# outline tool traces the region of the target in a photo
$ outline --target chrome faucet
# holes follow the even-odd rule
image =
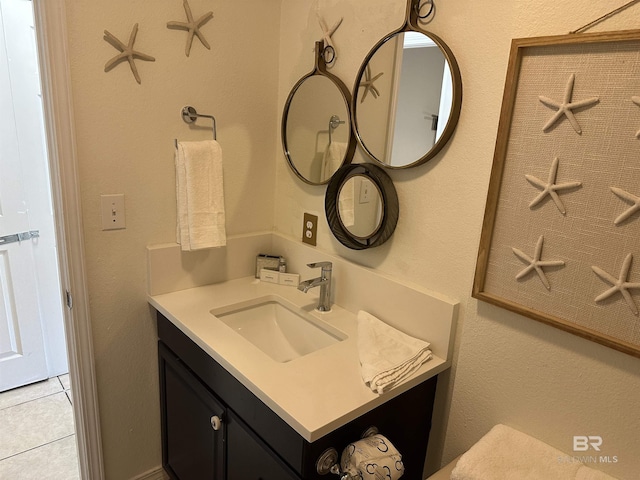
[[[321,276],[310,280],[303,281],[298,285],[298,289],[306,293],[312,288],[320,286],[320,292],[317,310],[323,312],[329,312],[331,309],[331,286],[332,262],[317,262],[307,264],[308,267],[313,268],[321,268]]]

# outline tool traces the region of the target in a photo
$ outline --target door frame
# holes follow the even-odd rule
[[[81,204],[71,88],[70,65],[68,53],[65,0],[33,0],[41,76],[43,105],[51,179],[52,197],[56,225],[62,294],[67,296],[64,318],[70,377],[73,390],[73,406],[78,454],[80,478],[86,480],[104,480],[104,474],[97,392],[85,265]]]

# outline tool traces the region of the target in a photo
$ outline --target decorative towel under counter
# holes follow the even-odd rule
[[[372,391],[381,394],[412,374],[423,364],[433,357],[428,343],[405,334],[383,322],[374,316],[364,311],[359,311],[357,316],[358,330],[358,338],[357,342],[363,380]]]
[[[376,480],[380,479],[397,480],[404,474],[404,466],[401,455],[391,442],[384,435],[376,434],[351,443],[344,450],[341,457],[341,471],[343,475],[348,474],[350,479],[356,480],[360,479],[365,480]]]
[[[178,142],[175,156],[176,176],[177,208],[177,240],[183,251],[225,246],[226,240],[222,158],[222,151],[220,146],[215,140],[194,142]]]

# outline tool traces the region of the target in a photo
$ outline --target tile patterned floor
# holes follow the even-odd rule
[[[0,470],[0,479],[15,480],[78,480],[79,476],[70,388],[68,374],[20,388],[0,393]]]

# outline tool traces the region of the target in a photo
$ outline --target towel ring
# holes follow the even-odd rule
[[[337,129],[341,124],[345,124],[345,121],[340,120],[340,117],[337,115],[333,115],[330,119],[328,128],[329,136],[329,144],[333,143],[332,142],[332,134],[333,130]]]
[[[216,120],[214,116],[205,114],[199,114],[194,107],[190,106],[184,106],[181,110],[180,114],[184,122],[190,124],[195,122],[199,118],[208,118],[212,120],[213,128],[213,139],[217,140]],[[177,139],[174,139],[174,144],[177,149]]]

